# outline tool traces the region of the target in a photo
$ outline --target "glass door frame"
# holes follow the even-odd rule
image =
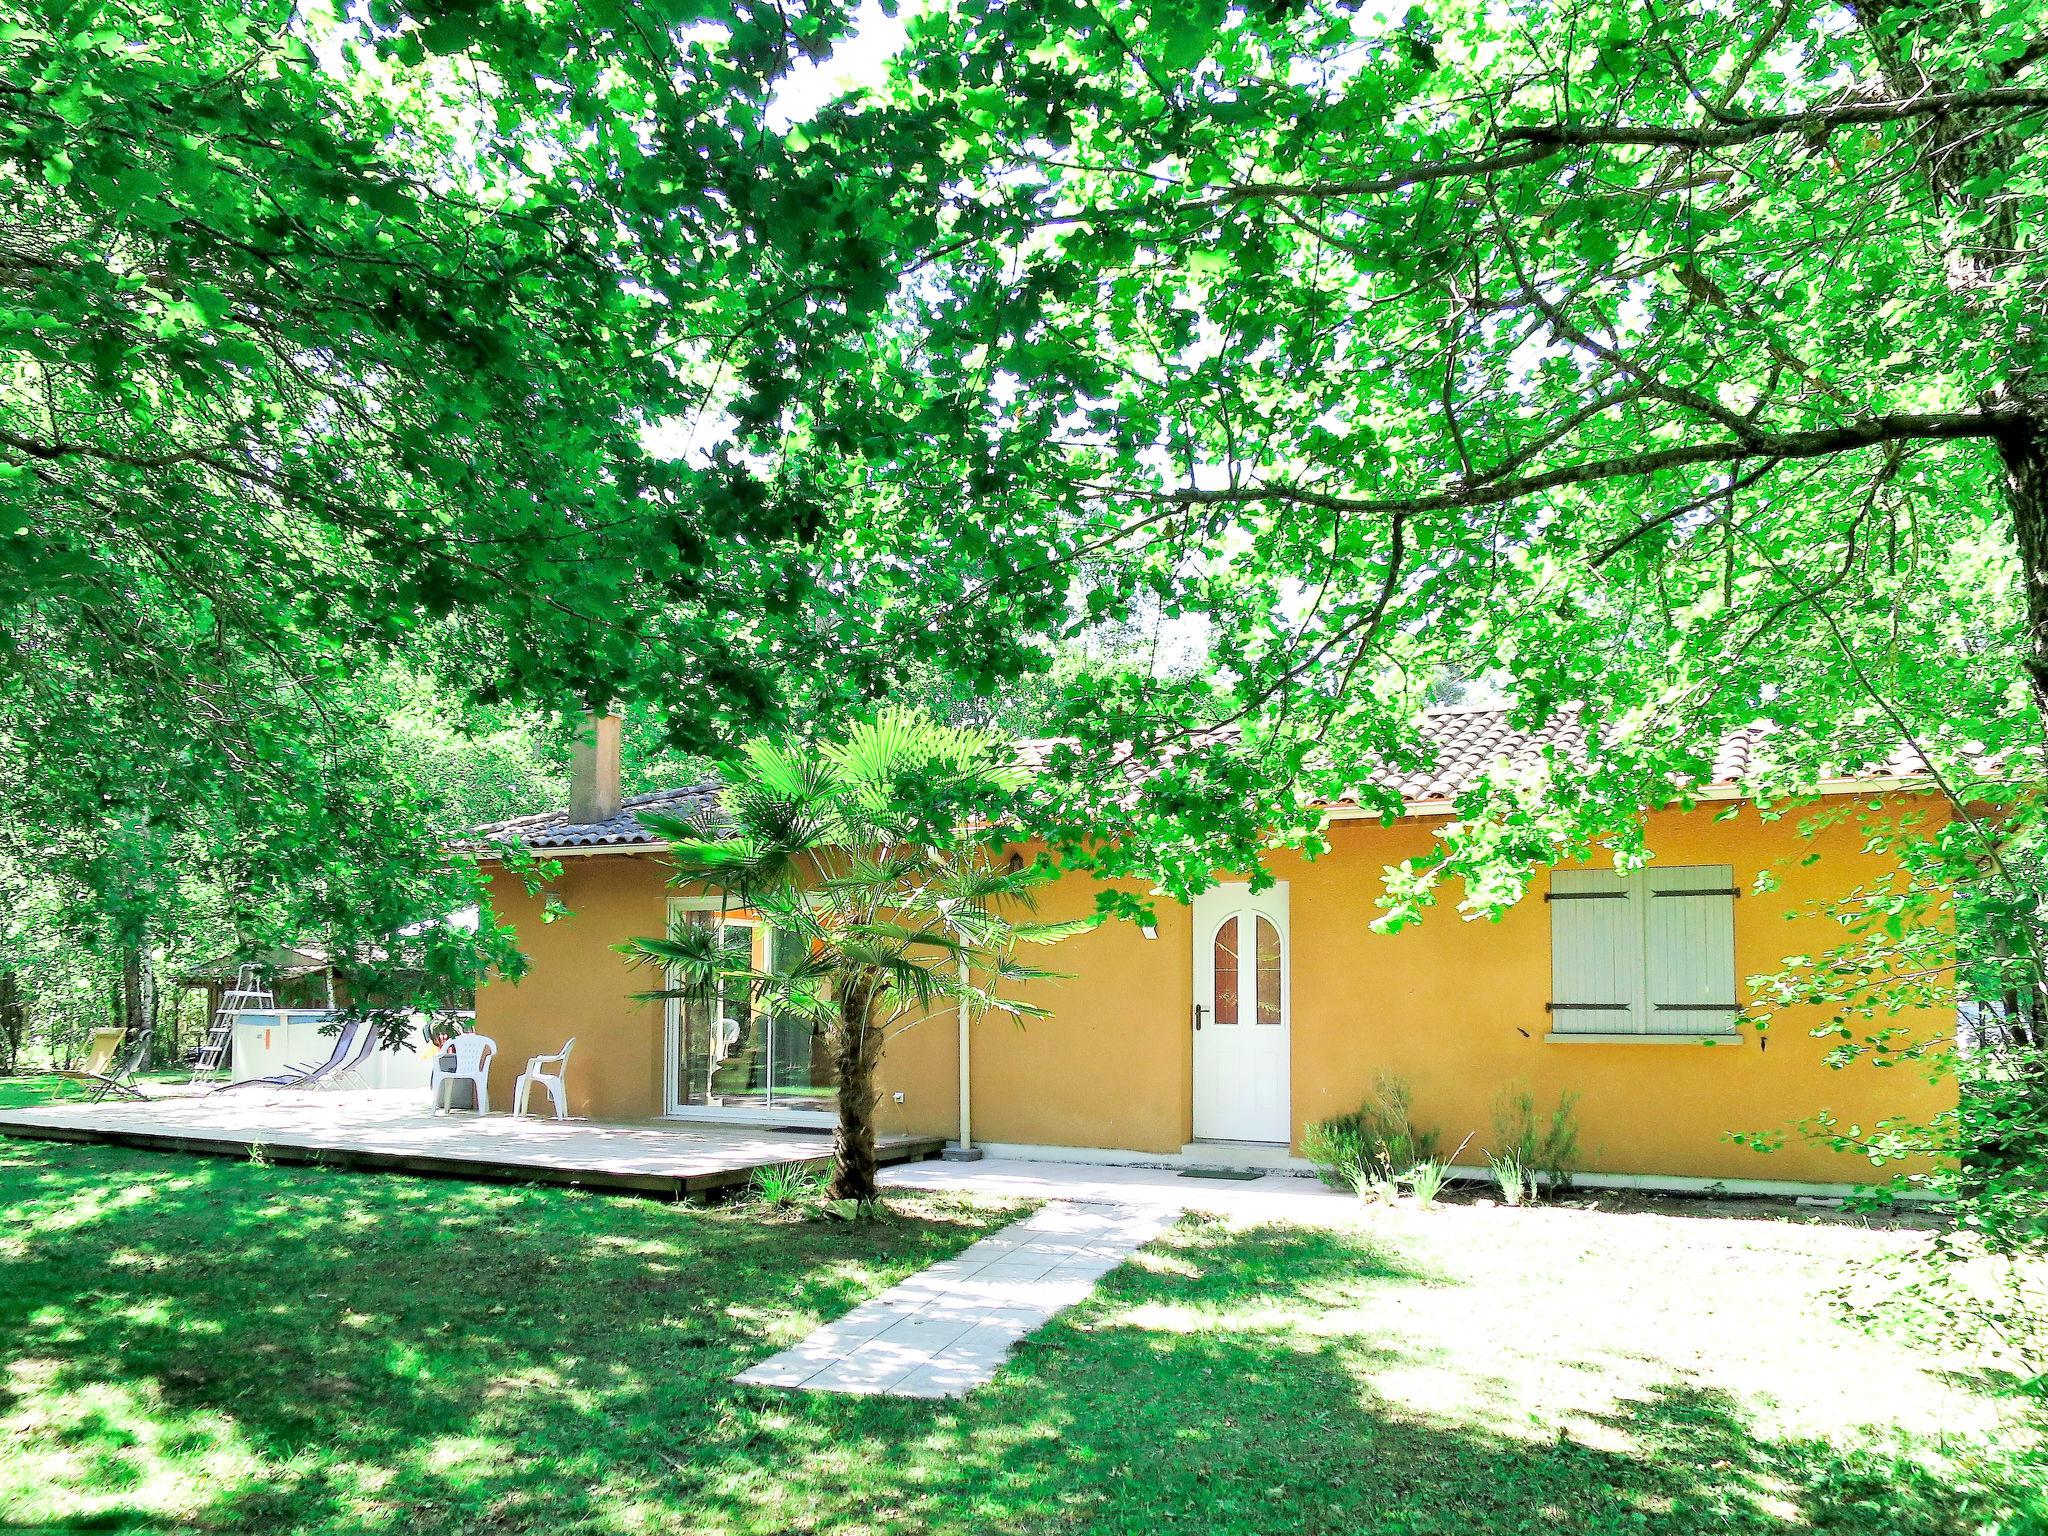
[[[770,1075],[770,1102],[764,1105],[733,1106],[688,1104],[681,1102],[684,1083],[682,1000],[672,997],[664,1000],[664,1037],[662,1070],[664,1079],[664,1118],[747,1124],[772,1124],[831,1127],[837,1123],[836,1109],[811,1109],[775,1105]],[[666,908],[670,930],[679,914],[687,912],[731,913],[730,904],[718,896],[670,896]],[[760,918],[749,913],[733,912],[731,921],[753,927],[766,927]]]

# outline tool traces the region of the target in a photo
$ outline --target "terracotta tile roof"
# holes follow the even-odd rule
[[[1435,753],[1432,764],[1409,771],[1390,769],[1368,779],[1373,788],[1396,791],[1408,804],[1454,800],[1499,765],[1534,767],[1550,758],[1565,763],[1582,763],[1587,759],[1588,732],[1577,710],[1565,710],[1536,729],[1519,729],[1511,723],[1511,710],[1496,705],[1437,709],[1426,712],[1419,722],[1422,736]],[[1707,776],[1691,785],[1692,790],[1731,790],[1771,765],[1769,746],[1774,728],[1760,723],[1731,731],[1716,745]],[[1902,748],[1874,765],[1842,770],[1828,782],[1881,781],[1923,777],[1928,769],[1918,753]],[[1340,802],[1356,802],[1356,791],[1340,797]]]
[[[1420,721],[1421,735],[1434,751],[1434,763],[1408,771],[1382,770],[1368,781],[1373,788],[1398,792],[1405,802],[1450,799],[1472,786],[1483,773],[1504,761],[1518,765],[1542,762],[1546,749],[1569,761],[1584,761],[1587,733],[1576,712],[1561,714],[1536,731],[1517,730],[1509,724],[1509,711],[1503,708],[1453,708],[1426,712]],[[1357,802],[1356,791],[1341,796],[1342,802]]]
[[[1587,730],[1575,711],[1564,711],[1536,730],[1513,727],[1507,707],[1448,707],[1426,712],[1419,723],[1434,760],[1414,769],[1387,768],[1367,779],[1372,788],[1394,791],[1410,806],[1454,800],[1500,764],[1536,766],[1549,756],[1567,763],[1586,760]],[[635,818],[638,810],[676,811],[708,825],[716,815],[719,785],[708,782],[626,798],[618,815],[593,825],[571,825],[565,811],[546,812],[480,827],[465,836],[464,847],[513,840],[535,851],[656,845],[657,841]],[[1767,765],[1771,727],[1761,724],[1730,732],[1714,751],[1710,777],[1692,786],[1694,790],[1731,790]],[[1833,782],[1878,782],[1925,777],[1926,765],[1915,752],[1902,748],[1873,766],[1843,771]],[[1064,743],[1058,738],[1020,741],[1019,754],[1028,767],[1045,767]],[[1338,797],[1337,804],[1358,804],[1357,790]]]
[[[1511,710],[1503,706],[1460,706],[1428,710],[1417,721],[1428,761],[1411,769],[1388,764],[1365,780],[1366,787],[1398,794],[1405,803],[1412,805],[1453,800],[1498,766],[1535,767],[1549,759],[1582,764],[1587,758],[1587,728],[1576,710],[1564,710],[1536,729],[1519,729],[1511,723]],[[1769,765],[1768,748],[1773,728],[1761,724],[1732,731],[1716,746],[1708,777],[1691,785],[1694,791],[1732,789]],[[1833,782],[1875,781],[1921,777],[1927,772],[1923,759],[1903,748],[1873,766],[1843,771]],[[1019,744],[1026,766],[1037,768],[1050,763],[1063,739],[1043,739]],[[1337,796],[1336,804],[1359,804],[1358,789]]]
[[[707,822],[716,813],[720,786],[713,781],[625,797],[617,814],[601,822],[582,824],[569,823],[567,810],[554,810],[503,820],[466,831],[460,846],[474,850],[488,844],[511,842],[536,852],[581,848],[630,847],[658,842],[637,819],[639,811],[657,811]]]

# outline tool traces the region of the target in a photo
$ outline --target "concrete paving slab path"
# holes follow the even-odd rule
[[[1246,1181],[1197,1178],[1171,1167],[1112,1166],[992,1156],[977,1162],[923,1161],[882,1170],[880,1181],[886,1189],[947,1191],[990,1200],[1021,1199],[1109,1204],[1175,1213],[1194,1210],[1254,1223],[1270,1222],[1340,1227],[1357,1226],[1362,1208],[1355,1196],[1330,1189],[1313,1178],[1276,1169]]]
[[[930,1398],[957,1398],[994,1377],[1017,1342],[1092,1292],[1098,1280],[1178,1219],[1176,1210],[1159,1205],[1140,1207],[1060,1201],[920,1272],[733,1379],[745,1385]]]

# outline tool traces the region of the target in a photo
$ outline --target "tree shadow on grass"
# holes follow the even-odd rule
[[[730,1375],[980,1231],[975,1215],[852,1229],[569,1194],[185,1161],[69,1148],[0,1171],[0,1325],[12,1391],[0,1437],[77,1498],[0,1506],[0,1530],[442,1533],[447,1532],[1346,1532],[1346,1536],[1621,1531],[1667,1536],[1821,1528],[1853,1536],[1964,1531],[1962,1501],[1911,1468],[1810,1443],[1756,1440],[1735,1402],[1675,1380],[1602,1420],[1604,1445],[1426,1419],[1375,1395],[1363,1365],[1429,1364],[1420,1348],[1305,1330],[1298,1321],[1437,1282],[1353,1233],[1195,1226],[1111,1276],[1098,1296],[1033,1338],[993,1383],[960,1404],[738,1389]]]
[[[1378,1536],[1631,1532],[1661,1536],[1825,1530],[1851,1536],[1959,1535],[1978,1528],[1966,1500],[1915,1463],[1811,1441],[1759,1438],[1733,1398],[1680,1380],[1661,1384],[1602,1419],[1598,1445],[1549,1425],[1515,1435],[1485,1412],[1486,1373],[1477,1371],[1480,1425],[1425,1419],[1362,1385],[1358,1343],[1259,1325],[1261,1307],[1317,1300],[1344,1307],[1379,1287],[1431,1282],[1353,1237],[1277,1229],[1211,1238],[1151,1269],[1119,1271],[1098,1301],[1030,1341],[997,1380],[956,1409],[891,1403],[893,1434],[879,1431],[874,1407],[796,1394],[782,1442],[802,1445],[798,1466],[849,1438],[879,1457],[918,1437],[925,1475],[896,1487],[893,1520],[863,1492],[816,1477],[781,1494],[780,1522],[763,1518],[757,1494],[705,1487],[698,1497],[720,1511],[705,1529],[1144,1533],[1323,1532]],[[1375,1342],[1372,1365],[1429,1364],[1430,1354]]]
[[[0,1341],[1,1520],[30,1529],[487,1530],[530,1508],[540,1529],[602,1528],[624,1465],[647,1480],[668,1472],[642,1441],[710,1411],[731,1373],[983,1232],[987,1216],[857,1226],[792,1222],[556,1191],[470,1186],[50,1146],[0,1165]]]

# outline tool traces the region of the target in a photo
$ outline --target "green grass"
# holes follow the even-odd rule
[[[76,1082],[52,1075],[25,1075],[13,1077],[0,1077],[0,1109],[23,1107],[49,1102],[85,1098],[85,1089]]]
[[[736,1389],[729,1375],[1008,1217],[936,1198],[898,1201],[892,1221],[858,1229],[738,1208],[706,1210],[592,1196],[0,1141],[0,1531],[448,1533],[837,1532],[1343,1533],[1347,1536],[1543,1533],[1964,1533],[1975,1523],[1952,1458],[1991,1430],[1994,1410],[1959,1377],[1830,1323],[1816,1296],[1849,1258],[1902,1238],[1835,1225],[1472,1208],[1380,1213],[1356,1233],[1185,1223],[1024,1347],[994,1383],[957,1404]]]
[[[0,1110],[53,1102],[86,1101],[90,1085],[49,1073],[0,1076]],[[141,1076],[145,1092],[151,1082],[183,1083],[189,1079],[190,1073],[180,1070],[153,1072]]]

